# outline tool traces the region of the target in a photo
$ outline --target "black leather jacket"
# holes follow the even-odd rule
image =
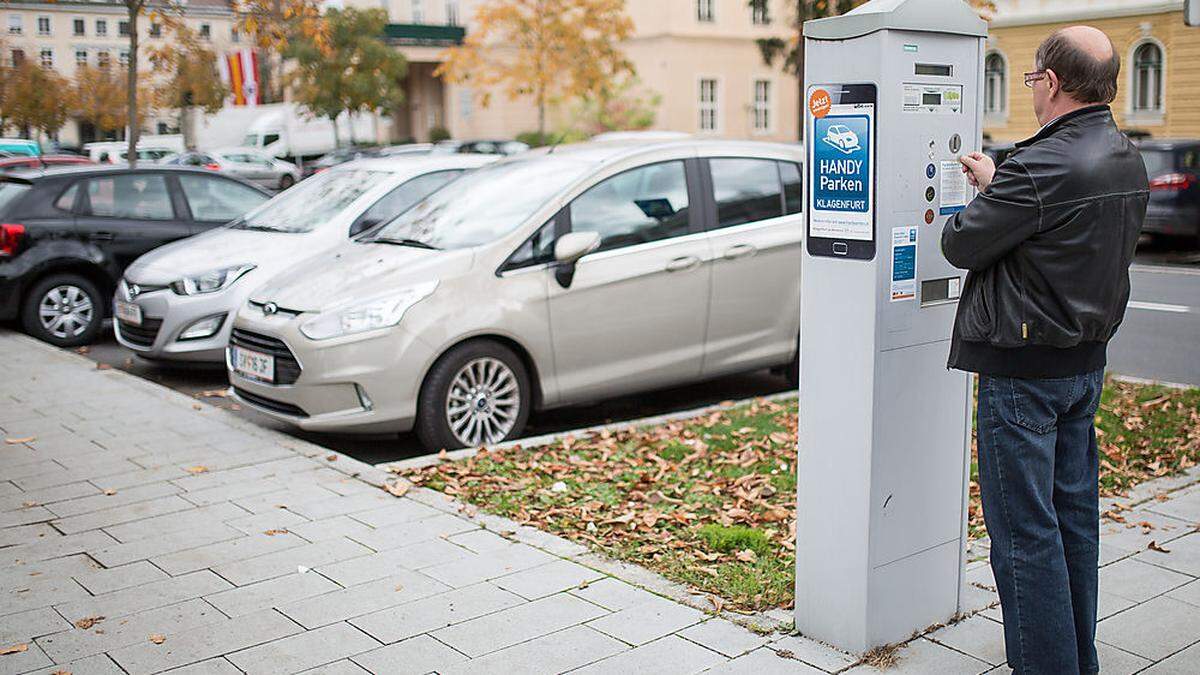
[[[1028,378],[1065,377],[1104,367],[1106,345],[1123,319],[1130,291],[1128,272],[1145,215],[1149,192],[1146,170],[1138,150],[1116,127],[1108,106],[1091,106],[1061,116],[1018,147],[998,168],[991,185],[944,225],[941,248],[952,265],[969,270],[955,320],[949,367],[987,374]]]

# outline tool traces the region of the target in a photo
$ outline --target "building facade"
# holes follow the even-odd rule
[[[654,128],[719,137],[789,141],[798,137],[799,79],[763,62],[756,40],[762,38],[792,39],[795,34],[788,0],[767,0],[756,8],[746,0],[627,0],[625,9],[635,25],[634,35],[620,46],[634,65],[644,93],[659,95]],[[393,136],[425,141],[434,127],[445,128],[454,138],[511,137],[537,128],[537,109],[529,98],[510,100],[502,94],[492,95],[489,106],[482,106],[480,92],[433,76],[446,48],[458,43],[472,30],[476,7],[487,0],[385,0],[390,17],[389,38],[408,60],[407,100],[393,116]],[[549,113],[552,131],[571,123],[572,110],[566,106]],[[377,7],[379,0],[345,0],[350,6]],[[497,53],[502,58],[505,46],[496,45]]]
[[[1014,141],[1033,135],[1039,127],[1032,110],[1032,91],[1023,85],[1023,73],[1035,70],[1034,57],[1039,43],[1058,28],[1081,23],[1097,27],[1108,35],[1122,60],[1117,98],[1112,105],[1115,119],[1124,130],[1162,138],[1200,138],[1200,108],[1192,99],[1200,90],[1200,28],[1186,26],[1183,17],[1184,0],[996,0],[997,11],[991,22],[985,61],[984,85],[985,133],[996,141]]]

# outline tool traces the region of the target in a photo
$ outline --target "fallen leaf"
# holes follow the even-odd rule
[[[95,367],[99,370],[107,370],[112,368],[112,366],[108,364],[102,363],[97,363]]]
[[[105,616],[93,616],[91,617],[87,617],[77,620],[74,625],[81,630],[87,630],[97,623],[105,619]]]
[[[6,438],[4,443],[11,445],[27,443],[32,442],[36,440],[36,436],[27,436],[29,437],[11,438]]]
[[[1154,551],[1166,554],[1166,553],[1170,553],[1170,550],[1163,547],[1155,542],[1157,541],[1151,540],[1147,546],[1148,550]]]
[[[585,581],[581,581],[578,585],[577,588],[581,590],[588,588],[590,586],[591,582],[587,580],[583,580]]]
[[[71,671],[61,670],[62,669],[54,671],[51,675],[72,675]]]
[[[791,650],[782,649],[775,652],[778,657],[788,659],[793,659],[795,655]]]
[[[166,639],[164,635],[160,634],[151,634],[148,639],[151,642],[155,644],[163,644]]]
[[[330,454],[325,457],[326,460],[330,462],[336,461],[338,459],[338,455],[334,454]]]
[[[203,410],[203,406],[199,404],[193,404],[192,407],[195,410],[200,411],[198,410]]]
[[[565,482],[561,481],[556,481],[551,487],[551,492],[558,493],[563,493],[567,492],[568,488]]]
[[[288,530],[284,529],[269,529],[265,531],[264,530],[264,534],[268,536],[274,536],[288,533]]]
[[[118,493],[115,489],[106,489],[103,494],[107,496],[112,496]]]
[[[25,508],[30,508],[35,507],[40,505],[39,503],[32,501],[26,501],[21,504]]]
[[[310,568],[303,566],[298,566],[297,569],[297,573],[299,574],[303,574],[307,573],[311,571],[311,568]]]
[[[402,592],[403,590],[403,585],[396,585],[393,591],[398,592]]]
[[[233,411],[240,411],[243,407],[238,404],[234,403],[229,406],[229,409]]]
[[[77,347],[76,352],[80,354],[86,354],[90,352],[90,348],[86,346],[82,346],[78,348]]]
[[[207,390],[199,392],[196,396],[200,397],[228,398],[230,395],[228,389],[216,389],[212,390]]]
[[[21,643],[6,648],[0,649],[0,655],[7,655],[17,653],[21,653],[27,651],[28,647],[28,643]]]
[[[193,474],[200,474],[205,473],[209,471],[208,467],[201,465],[194,465],[196,466],[187,467],[185,470]]]
[[[719,613],[723,610],[724,606],[724,601],[720,598],[716,596],[710,595],[706,597],[712,605],[714,612]]]
[[[744,549],[735,554],[736,559],[743,562],[754,563],[758,560],[757,554],[752,549]]]
[[[411,484],[410,484],[397,481],[392,483],[385,483],[384,488],[387,492],[397,497],[402,497],[411,489]]]

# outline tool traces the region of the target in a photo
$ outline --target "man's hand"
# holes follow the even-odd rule
[[[963,166],[962,170],[967,176],[968,181],[981,191],[985,191],[992,181],[996,168],[992,158],[980,152],[972,152],[959,157],[959,161]]]

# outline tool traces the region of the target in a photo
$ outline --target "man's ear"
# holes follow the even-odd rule
[[[1050,69],[1046,69],[1045,73],[1046,75],[1047,85],[1049,89],[1048,93],[1051,98],[1061,91],[1060,81],[1056,73]]]

